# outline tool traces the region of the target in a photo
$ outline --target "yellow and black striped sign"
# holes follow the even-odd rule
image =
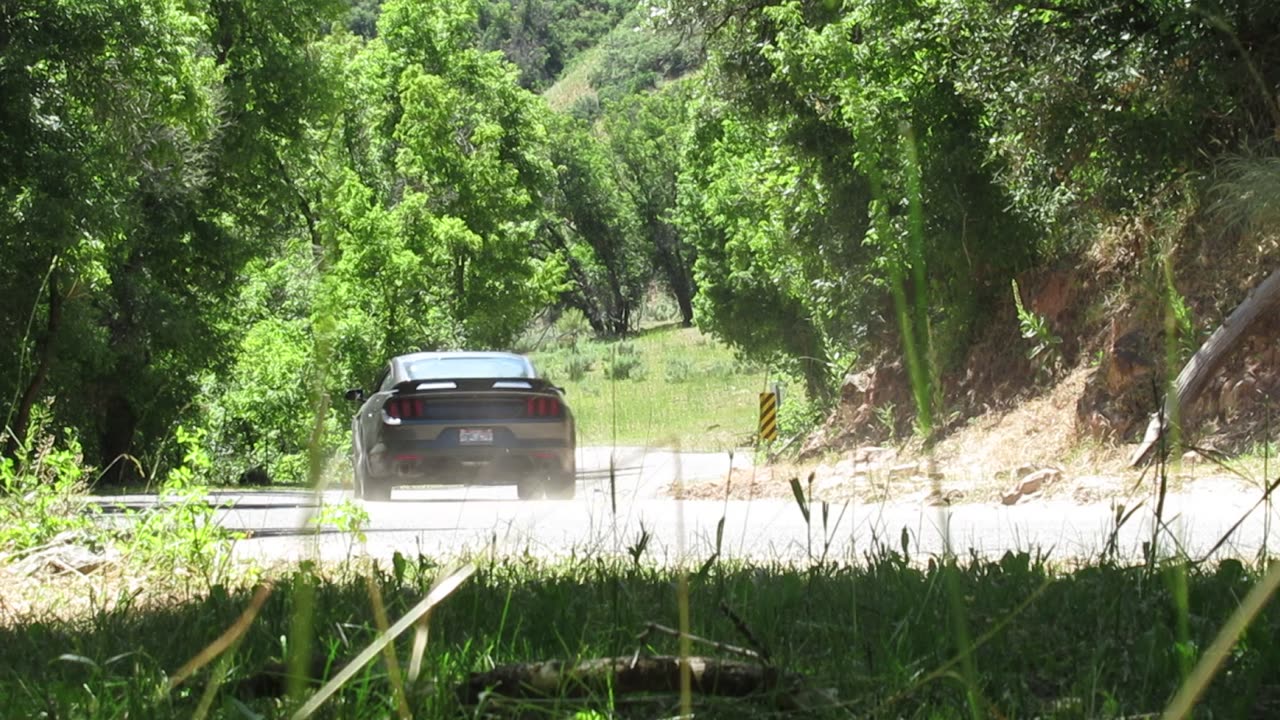
[[[777,395],[773,392],[766,392],[759,395],[759,437],[761,441],[775,441],[778,435],[777,426]]]

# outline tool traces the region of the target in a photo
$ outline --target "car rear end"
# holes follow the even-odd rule
[[[379,441],[368,449],[371,473],[399,484],[488,483],[521,485],[522,497],[535,491],[534,484],[541,483],[544,491],[555,496],[571,495],[575,469],[574,419],[559,389],[540,379],[469,378],[453,380],[409,381],[396,386],[382,403]]]

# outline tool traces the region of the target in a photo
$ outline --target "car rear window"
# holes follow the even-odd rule
[[[534,377],[527,362],[518,358],[494,357],[446,357],[418,360],[407,364],[405,370],[407,377],[412,380],[433,380],[475,378],[521,378]]]

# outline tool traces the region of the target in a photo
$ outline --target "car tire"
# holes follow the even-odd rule
[[[517,482],[517,495],[520,500],[535,500],[543,496],[544,487],[543,478],[536,475],[529,475],[520,478]]]
[[[367,471],[365,465],[364,458],[357,452],[353,457],[353,494],[355,498],[360,499],[364,498],[367,482]]]
[[[572,473],[556,474],[546,480],[545,490],[547,498],[555,500],[570,500],[574,498],[576,489],[576,475]]]
[[[381,482],[366,480],[363,490],[362,498],[366,501],[379,502],[385,502],[390,500],[392,488],[392,484]]]
[[[389,501],[392,488],[391,484],[372,479],[368,470],[366,457],[359,456],[355,463],[355,483],[354,496],[359,499],[376,502]]]

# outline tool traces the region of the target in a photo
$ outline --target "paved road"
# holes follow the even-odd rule
[[[969,504],[943,508],[893,503],[831,506],[825,534],[818,507],[808,525],[794,500],[758,499],[747,501],[675,501],[664,492],[678,475],[689,481],[724,476],[730,466],[727,454],[672,453],[631,448],[590,448],[581,450],[577,497],[570,501],[518,502],[514,487],[449,486],[396,489],[390,502],[362,503],[370,519],[364,542],[328,527],[317,533],[300,531],[323,504],[336,505],[351,497],[346,491],[219,493],[215,500],[229,506],[219,512],[220,523],[252,533],[236,547],[240,557],[275,561],[320,554],[326,560],[356,555],[389,556],[396,551],[442,555],[476,552],[554,557],[605,552],[624,554],[646,533],[650,536],[645,554],[652,560],[704,559],[714,551],[718,524],[724,520],[721,556],[770,560],[799,560],[824,554],[837,559],[863,555],[879,544],[900,548],[905,529],[912,554],[942,552],[948,539],[954,552],[998,556],[1008,550],[1045,550],[1058,559],[1096,557],[1106,546],[1116,520],[1110,504],[1080,505],[1070,501],[1041,501],[1011,507]],[[1195,557],[1208,552],[1258,497],[1229,489],[1208,486],[1169,500],[1161,543],[1172,548],[1175,540]],[[1267,530],[1271,547],[1280,548],[1280,513],[1268,524],[1262,509],[1253,513],[1220,552],[1243,556],[1255,555]],[[1151,535],[1152,513],[1144,507],[1117,533],[1117,548],[1122,557],[1137,558]],[[123,500],[144,504],[154,499],[137,495]],[[611,496],[610,458],[616,496]]]

